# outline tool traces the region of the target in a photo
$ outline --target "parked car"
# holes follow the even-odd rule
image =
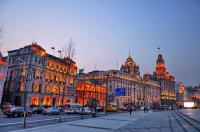
[[[107,111],[110,112],[117,112],[118,111],[118,107],[117,103],[112,102],[108,104],[107,107]]]
[[[44,108],[41,106],[37,106],[39,107],[33,107],[32,110],[33,114],[41,114],[42,113]]]
[[[3,111],[5,109],[14,107],[9,103],[7,102],[3,102],[1,105],[1,110]]]
[[[101,107],[96,107],[96,111],[99,112],[103,112],[105,110]]]
[[[172,108],[173,110],[178,109],[180,109],[180,106],[172,106]]]
[[[151,110],[151,107],[149,106],[147,106],[146,109]]]
[[[81,114],[91,114],[92,112],[92,108],[88,107],[83,107],[85,108],[81,108]]]
[[[168,110],[169,108],[170,107],[166,105],[162,105],[164,106],[160,107],[160,110]]]
[[[128,108],[127,107],[123,107],[119,109],[122,111],[128,111]]]
[[[83,106],[81,104],[75,103],[67,103],[66,106],[66,108],[64,112],[71,114],[75,113],[79,113],[82,111],[80,111]]]
[[[43,114],[48,115],[59,115],[60,113],[60,111],[61,109],[57,107],[50,107],[46,109],[43,109]]]
[[[7,117],[23,117],[24,115],[24,108],[22,107],[11,107],[13,108],[8,108],[3,111],[6,116],[7,114]],[[26,112],[26,116],[27,116],[31,117],[32,115],[32,110],[28,107],[27,106]]]

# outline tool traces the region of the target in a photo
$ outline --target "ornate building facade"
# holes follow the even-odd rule
[[[176,96],[175,88],[175,84],[174,77],[168,73],[165,66],[165,62],[161,54],[159,54],[157,59],[156,64],[155,72],[154,72],[152,76],[151,74],[149,78],[153,80],[158,81],[160,82],[161,92],[161,105],[171,105],[175,104]]]
[[[130,55],[129,56],[126,61],[122,64],[120,71],[133,75],[139,76],[140,75],[139,66],[140,65],[137,65]]]
[[[196,86],[191,87],[193,86],[191,86],[187,87],[188,97],[188,101],[193,101],[198,105],[196,106],[200,107],[200,84]]]
[[[181,83],[177,91],[176,92],[176,104],[179,106],[183,106],[184,104],[184,102],[188,101],[188,96],[186,87],[182,84]]]
[[[70,102],[75,102],[76,97],[76,90],[74,81],[76,77],[77,72],[77,68],[76,64],[73,60],[66,58],[62,59],[51,55],[46,53],[44,49],[35,43],[13,51],[8,51],[7,64],[8,62],[8,71],[4,88],[3,101],[10,102],[10,103],[18,106],[22,106],[24,101],[24,90],[26,93],[26,104],[32,106],[50,106],[55,105],[59,106],[63,103]]]
[[[159,105],[160,101],[160,83],[149,79],[145,79],[140,76],[139,67],[129,55],[129,56],[126,61],[122,64],[121,69],[121,70],[98,71],[94,71],[86,74],[81,74],[77,76],[78,79],[82,79],[82,80],[86,79],[89,80],[94,81],[98,84],[106,84],[107,88],[108,103],[114,102],[117,103],[118,107],[121,108],[129,106],[133,106],[137,107],[145,105],[148,106],[152,106]]]
[[[7,71],[7,63],[1,53],[0,54],[0,103],[1,103],[3,92],[4,83],[6,79]]]
[[[76,86],[77,86],[76,88],[77,92],[76,90],[77,96],[77,103],[82,104],[84,106],[86,105],[92,107],[96,106],[100,106],[105,107],[106,95],[106,86],[104,85],[100,85],[93,83],[89,81],[77,81]]]

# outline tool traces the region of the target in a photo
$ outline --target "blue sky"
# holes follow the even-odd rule
[[[28,0],[0,0],[0,26],[3,25],[2,43],[1,50],[5,55],[7,50],[12,50],[26,45],[36,41],[51,54],[50,46],[55,46],[58,51],[65,45],[71,37],[76,45],[76,61],[79,68],[84,68],[88,71],[94,70],[95,66],[98,70],[117,69],[117,59],[119,62],[119,67],[127,57],[129,49],[134,59],[140,66],[141,73],[153,73],[157,56],[157,47],[161,47],[161,52],[165,59],[168,71],[175,76],[176,80],[181,81],[187,85],[192,85],[200,83],[200,57],[199,53],[200,47],[200,0],[111,0]]]

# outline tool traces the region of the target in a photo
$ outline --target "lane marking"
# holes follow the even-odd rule
[[[27,121],[27,123],[34,123],[38,122],[47,121],[59,120],[59,118],[53,118],[49,119],[37,120],[31,121]],[[0,128],[1,126],[14,125],[21,124],[24,122],[16,122],[12,123],[8,123],[0,124]],[[80,117],[78,116],[71,116],[69,117],[64,117],[64,119],[75,118],[76,117]],[[62,119],[63,119],[63,118],[62,117]]]
[[[85,125],[72,124],[68,124],[68,125],[82,127],[93,128],[97,129],[110,130],[114,130],[116,129],[102,127],[89,126]]]

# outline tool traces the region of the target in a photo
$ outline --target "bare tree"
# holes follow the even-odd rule
[[[66,91],[66,87],[67,89],[69,84],[66,83],[69,83],[69,77],[71,73],[70,74],[71,65],[71,63],[72,65],[71,60],[73,60],[75,56],[75,45],[72,40],[71,38],[68,43],[64,45],[64,46],[61,52],[61,59],[63,55],[64,60],[66,57],[66,60],[70,60],[68,61],[67,62],[67,74],[64,74],[65,81],[62,94],[62,105],[60,115],[60,123],[62,120],[62,113],[64,110],[64,96],[68,95],[67,94]],[[68,81],[65,80],[67,79]]]
[[[64,46],[62,50],[62,55],[64,58],[73,59],[74,59],[76,53],[75,49],[75,45],[72,40],[71,38],[70,38],[68,43],[64,45]]]

